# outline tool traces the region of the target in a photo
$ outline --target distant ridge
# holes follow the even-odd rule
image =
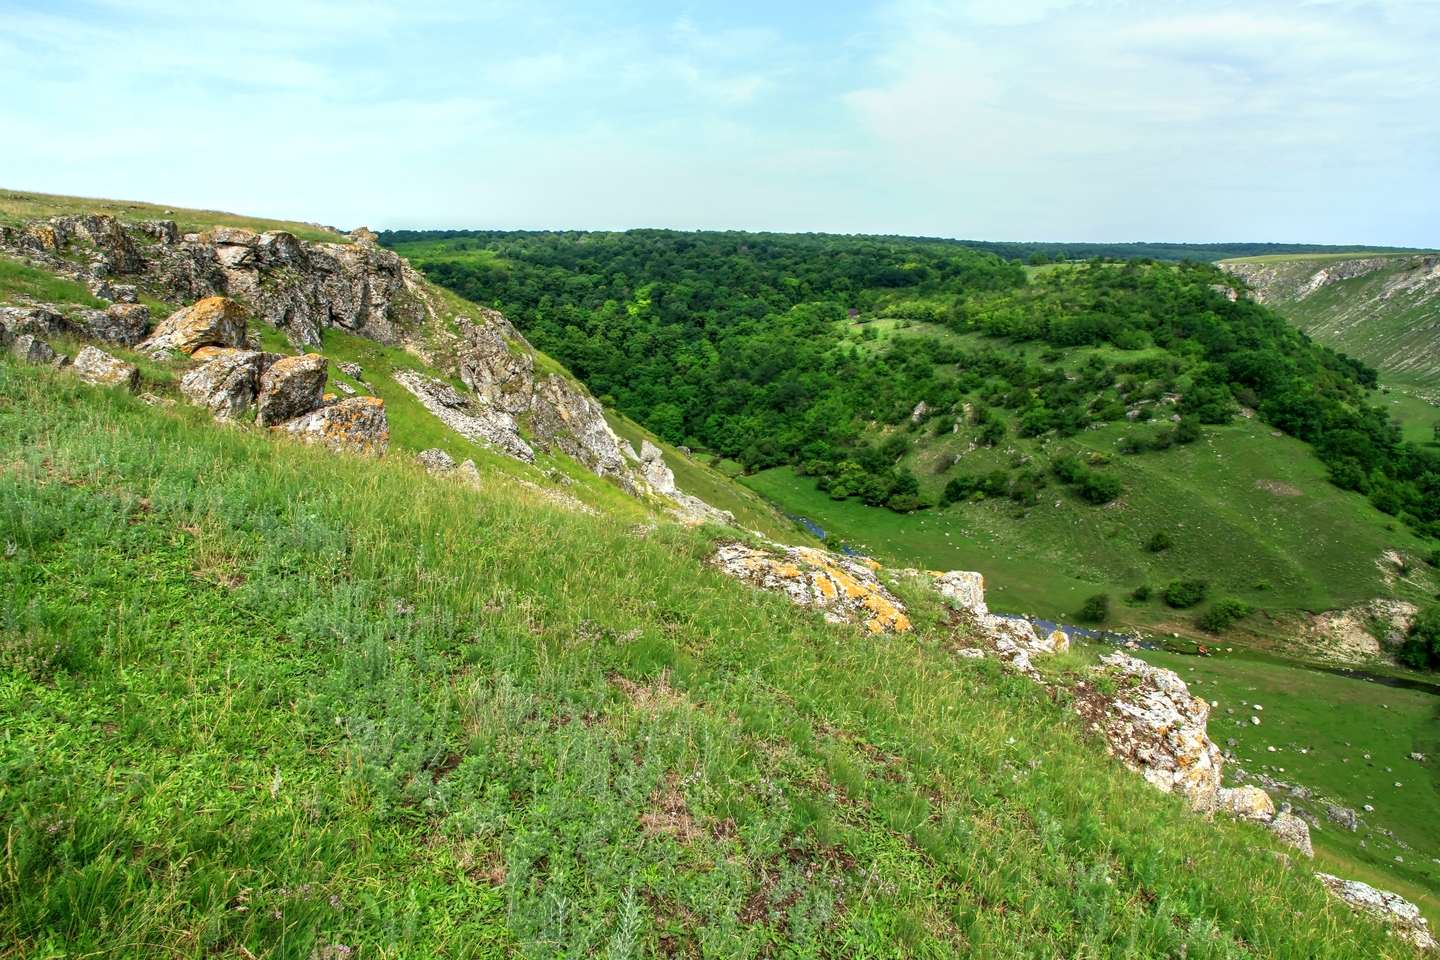
[[[991,253],[1008,260],[1027,260],[1037,252],[1050,259],[1083,260],[1100,257],[1124,260],[1142,258],[1166,261],[1218,261],[1232,258],[1296,254],[1405,253],[1428,252],[1418,248],[1377,246],[1264,243],[1214,243],[1210,244],[1156,243],[1015,242],[857,234],[852,236],[871,236],[893,242],[911,242],[929,244],[951,244]],[[638,229],[630,231],[387,230],[380,234],[380,244],[385,247],[411,242],[455,239],[504,240],[532,236],[551,236],[559,234],[621,233],[682,234],[690,232],[652,229]],[[719,231],[735,235],[786,236],[770,232]]]

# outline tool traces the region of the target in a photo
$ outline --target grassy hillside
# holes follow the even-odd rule
[[[1440,276],[1434,270],[1434,258],[1400,257],[1377,258],[1352,255],[1303,258],[1288,256],[1229,261],[1239,267],[1263,267],[1264,288],[1269,292],[1266,303],[1321,342],[1360,358],[1385,372],[1386,382],[1435,389],[1440,383]],[[1362,275],[1325,283],[1309,293],[1307,282],[1321,270],[1352,261],[1373,259],[1377,266]]]
[[[1286,868],[1258,827],[1206,824],[1116,765],[1082,737],[1068,709],[985,663],[957,659],[925,596],[906,593],[923,632],[886,641],[825,622],[707,571],[703,532],[558,511],[528,488],[470,488],[426,476],[405,459],[357,460],[215,427],[187,407],[154,409],[6,359],[0,363],[0,538],[4,539],[2,708],[11,720],[0,753],[0,811],[7,837],[0,874],[0,955],[309,957],[341,943],[357,956],[757,955],[1201,957],[1400,957],[1408,950],[1327,898],[1304,867]]]
[[[302,239],[318,242],[349,243],[348,237],[304,223],[239,215],[222,211],[196,210],[145,202],[73,197],[0,189],[0,224],[19,226],[26,220],[45,219],[55,216],[77,214],[109,215],[127,221],[162,219],[174,220],[182,232],[203,232],[218,226],[240,227],[257,232],[280,230],[289,232]]]

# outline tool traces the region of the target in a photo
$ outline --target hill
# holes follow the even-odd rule
[[[1402,957],[1412,947],[1335,900],[1282,838],[1303,848],[1306,821],[1220,784],[1222,751],[1205,732],[1210,708],[1171,673],[989,616],[977,574],[936,578],[791,547],[796,563],[757,560],[781,549],[733,524],[735,517],[790,533],[753,495],[595,401],[567,368],[531,345],[504,315],[440,291],[361,229],[338,241],[220,224],[182,233],[177,220],[125,221],[46,199],[55,216],[1,226],[0,535],[0,693],[9,721],[0,755],[0,814],[7,837],[0,875],[0,952],[10,955],[349,957],[377,955],[987,955]],[[1229,738],[1232,776],[1255,778],[1270,727]],[[1366,853],[1320,843],[1319,866],[1366,877]],[[1295,796],[1320,838],[1321,795]],[[1395,878],[1428,907],[1423,871]],[[784,594],[819,576],[800,609]],[[744,560],[740,584],[718,557]],[[1006,276],[985,260],[968,277]],[[884,625],[839,611],[883,612]],[[1418,732],[1420,711],[1396,701]]]
[[[1268,305],[1315,338],[1383,370],[1387,380],[1411,386],[1433,387],[1440,383],[1440,357],[1435,330],[1440,329],[1440,255],[1411,256],[1329,256],[1309,258],[1277,257],[1225,261],[1221,267],[1249,283],[1258,302]]]

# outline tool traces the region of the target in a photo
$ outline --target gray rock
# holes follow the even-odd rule
[[[444,450],[437,448],[431,448],[417,454],[417,459],[431,475],[446,473],[456,468],[455,461]]]
[[[134,365],[120,360],[92,346],[87,345],[78,353],[72,367],[85,383],[97,386],[121,386],[131,390],[139,389],[139,369]]]
[[[9,348],[12,354],[24,361],[34,364],[46,364],[52,362],[56,356],[54,350],[45,342],[30,334],[23,334],[15,338],[11,343]]]
[[[423,405],[445,425],[468,439],[490,445],[517,459],[530,463],[535,462],[535,451],[520,437],[518,425],[511,416],[474,398],[461,394],[447,383],[407,369],[394,374],[394,379],[420,400]]]
[[[48,364],[55,369],[63,369],[71,365],[72,359],[69,355],[61,353],[56,355]]]
[[[274,426],[311,412],[321,406],[328,374],[328,360],[318,353],[304,356],[282,358],[265,370],[260,380],[257,401],[257,426]]]
[[[340,362],[335,365],[350,378],[358,382],[363,382],[363,369],[360,364],[349,362]]]
[[[246,411],[255,403],[260,377],[260,356],[259,352],[235,350],[210,359],[184,376],[180,388],[182,395],[192,404],[206,408],[217,421],[231,420]]]
[[[1309,825],[1302,819],[1289,812],[1281,812],[1268,825],[1280,841],[1295,848],[1307,857],[1314,857],[1310,836]]]
[[[1331,805],[1327,807],[1327,819],[1353,832],[1358,829],[1358,818],[1356,813],[1353,809],[1340,807]]]
[[[476,489],[482,488],[482,481],[475,463],[472,459],[467,459],[457,467],[455,473],[458,478],[467,482]]]
[[[81,327],[85,335],[106,342],[127,347],[136,345],[144,340],[149,329],[150,317],[148,306],[137,304],[115,303],[103,311],[87,310],[80,312]]]
[[[6,333],[6,340],[25,334],[43,338],[64,336],[71,331],[71,326],[64,316],[46,305],[36,307],[0,307],[0,326]]]
[[[341,401],[271,428],[274,432],[286,434],[306,443],[324,446],[334,451],[380,456],[388,450],[388,421],[383,401],[373,397],[358,397]]]
[[[1428,929],[1428,922],[1421,914],[1419,908],[1394,893],[1379,890],[1361,882],[1346,880],[1329,874],[1317,873],[1316,877],[1320,880],[1330,894],[1356,910],[1362,910],[1389,924],[1395,935],[1419,948],[1430,950],[1440,949],[1440,945]]]

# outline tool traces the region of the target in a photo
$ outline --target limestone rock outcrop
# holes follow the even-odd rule
[[[182,380],[180,388],[182,395],[193,404],[207,408],[216,420],[230,420],[254,406],[261,369],[261,354],[256,351],[225,349],[216,351],[202,365],[186,374]]]
[[[43,338],[62,336],[70,331],[70,325],[63,315],[45,306],[39,307],[0,307],[0,329],[6,342],[16,337],[27,334]]]
[[[1287,811],[1276,815],[1268,826],[1280,841],[1296,849],[1306,857],[1313,858],[1314,854],[1310,836],[1309,826],[1306,821]]]
[[[246,346],[246,313],[243,307],[235,301],[224,297],[210,297],[175,312],[159,324],[146,340],[139,345],[140,350],[147,353],[162,351],[178,352],[188,355],[205,346],[241,348]]]
[[[142,304],[116,303],[104,310],[86,310],[79,313],[82,331],[85,336],[121,346],[132,347],[144,340],[149,330],[151,317],[148,307]]]
[[[1269,824],[1276,816],[1275,804],[1269,794],[1264,790],[1258,787],[1246,785],[1234,788],[1221,788],[1217,795],[1216,808],[1228,813],[1237,818]]]
[[[1105,730],[1109,751],[1163,792],[1173,792],[1188,798],[1193,808],[1206,813],[1213,811],[1219,799],[1222,753],[1207,735],[1209,702],[1190,694],[1184,681],[1172,671],[1155,667],[1118,650],[1101,658],[1102,669],[1114,676],[1124,693],[1113,698],[1114,711]]]
[[[651,493],[656,494],[674,502],[675,506],[669,508],[669,512],[684,524],[694,526],[710,523],[732,526],[736,525],[733,514],[713,507],[696,497],[689,495],[677,487],[673,472],[664,461],[663,452],[648,440],[643,440],[641,453],[636,455],[628,442],[620,441],[620,449],[637,464],[640,481],[646,485]]]
[[[73,368],[84,382],[97,386],[120,386],[132,390],[139,389],[139,371],[135,365],[118,359],[93,346],[87,345],[79,352],[73,363]]]
[[[261,375],[256,396],[257,415],[256,424],[263,427],[277,425],[309,413],[320,407],[328,374],[328,359],[319,353],[281,358],[271,365]]]
[[[752,547],[740,542],[719,546],[707,562],[728,576],[762,589],[786,594],[796,604],[818,610],[831,622],[861,624],[873,633],[906,632],[912,628],[903,604],[875,576],[879,566],[872,561],[854,559],[811,548],[775,545],[770,549]]]
[[[1428,929],[1428,922],[1417,907],[1396,894],[1379,890],[1361,882],[1346,880],[1323,872],[1315,874],[1330,894],[1358,911],[1367,912],[1389,925],[1393,934],[1421,949],[1432,950],[1440,949],[1440,944]]]
[[[373,397],[355,397],[322,407],[297,418],[272,427],[272,431],[290,436],[308,444],[323,446],[335,452],[381,456],[387,451],[389,442],[388,421],[383,400]]]
[[[446,426],[468,439],[497,449],[501,452],[527,463],[535,462],[535,451],[520,436],[518,424],[508,413],[490,406],[483,397],[466,396],[444,381],[409,370],[395,372],[394,379],[411,393]]]

